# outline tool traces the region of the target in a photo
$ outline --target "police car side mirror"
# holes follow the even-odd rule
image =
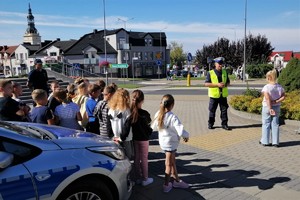
[[[7,168],[8,166],[12,164],[13,160],[13,156],[14,158],[13,154],[8,153],[6,152],[0,151],[0,170]]]

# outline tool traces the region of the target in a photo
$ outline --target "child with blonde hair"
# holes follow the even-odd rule
[[[277,72],[276,70],[272,70],[266,73],[266,79],[268,83],[262,88],[262,93],[264,97],[262,103],[262,135],[261,139],[259,143],[264,146],[270,146],[271,144],[276,147],[279,147],[279,119],[281,102],[285,99],[285,92],[282,86],[276,82],[277,76]],[[271,128],[272,136],[272,143],[268,143],[270,142],[270,130]]]
[[[179,145],[181,136],[186,143],[189,138],[189,132],[185,131],[183,126],[178,117],[172,112],[175,102],[174,97],[169,94],[165,94],[162,98],[159,111],[155,115],[154,122],[152,123],[152,127],[154,130],[158,130],[159,142],[161,148],[165,153],[166,158],[165,163],[165,179],[163,187],[163,192],[168,192],[173,188],[171,187],[178,188],[187,188],[190,186],[183,181],[179,179],[177,171],[176,164],[175,154]],[[170,182],[171,175],[173,175],[174,181]]]
[[[84,82],[83,82],[78,85],[77,86],[77,90],[76,94],[72,99],[73,102],[77,104],[80,108],[80,112],[82,116],[82,121],[79,121],[79,124],[84,128],[85,128],[88,122],[88,117],[86,113],[86,104],[88,97],[88,85]]]
[[[128,91],[122,88],[119,88],[115,93],[110,100],[108,104],[109,107],[108,116],[110,120],[111,124],[111,129],[113,136],[113,140],[116,142],[122,142],[123,146],[124,146],[126,155],[129,159],[133,159],[134,152],[133,149],[132,136],[132,132],[128,131],[125,135],[123,134],[124,126],[126,120],[130,115],[130,96]]]

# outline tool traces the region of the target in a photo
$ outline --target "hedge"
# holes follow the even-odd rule
[[[261,114],[262,108],[262,102],[263,98],[262,96],[258,97],[257,97],[250,95],[235,95],[230,98],[229,103],[234,109],[241,111],[249,112],[250,113]],[[286,97],[284,101],[283,101],[281,105],[281,109],[280,118],[285,119],[296,120],[300,120],[300,90],[296,90],[291,92],[286,93]]]

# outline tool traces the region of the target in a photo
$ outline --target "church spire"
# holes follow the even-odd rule
[[[35,27],[34,16],[33,16],[31,8],[30,3],[29,4],[27,19],[28,25],[25,33],[23,42],[25,43],[29,43],[33,45],[37,44],[41,44],[41,38],[36,28]]]
[[[26,32],[27,34],[31,33],[38,34],[38,32],[36,28],[35,29],[34,16],[32,15],[31,6],[30,8],[30,4],[29,2],[28,17],[27,15],[28,26]]]

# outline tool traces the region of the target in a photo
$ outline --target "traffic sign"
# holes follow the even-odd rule
[[[188,53],[187,58],[189,62],[192,61],[192,54],[190,53]]]
[[[128,68],[128,64],[110,64],[110,67],[113,68]]]
[[[156,64],[160,66],[161,65],[161,61],[159,59],[158,61],[157,59]]]

